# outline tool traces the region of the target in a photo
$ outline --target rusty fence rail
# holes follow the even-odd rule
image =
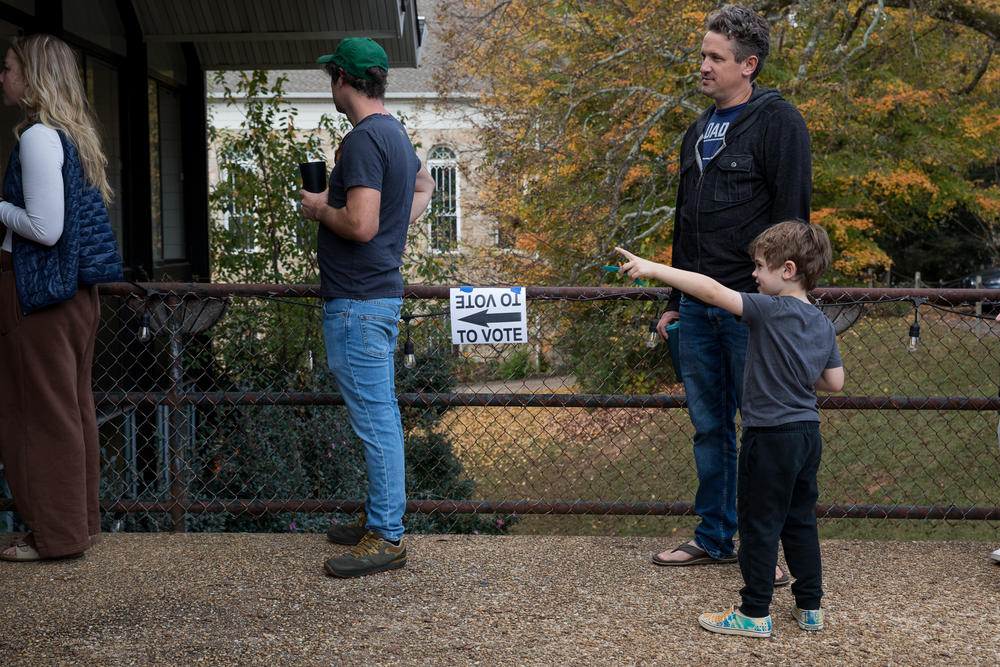
[[[397,386],[407,444],[408,529],[504,533],[520,521],[523,529],[622,532],[655,530],[655,517],[692,515],[696,482],[683,386],[676,381],[666,346],[650,340],[650,324],[662,308],[667,291],[654,288],[590,287],[526,287],[529,341],[515,345],[451,345],[448,315],[448,287],[408,286],[397,352]],[[103,314],[94,377],[102,440],[102,503],[108,530],[317,530],[364,505],[364,459],[325,364],[316,286],[151,283],[102,285]],[[826,523],[859,519],[985,520],[990,529],[1000,523],[1000,450],[998,444],[1000,324],[993,321],[1000,295],[989,290],[823,288],[813,294],[837,327],[848,380],[844,393],[820,397],[825,442],[818,513]],[[557,517],[590,517],[568,528]],[[613,517],[637,517],[640,522],[613,524]]]

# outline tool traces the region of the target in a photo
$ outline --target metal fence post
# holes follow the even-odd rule
[[[170,431],[168,443],[169,449],[169,457],[171,505],[170,513],[173,524],[172,532],[185,532],[184,518],[187,495],[185,477],[184,473],[186,468],[183,440],[184,436],[183,399],[184,395],[182,358],[183,350],[181,338],[182,334],[182,326],[181,299],[171,294],[167,299],[169,315],[167,326],[169,333],[169,364],[168,373],[170,384],[166,401],[169,411],[168,423]]]

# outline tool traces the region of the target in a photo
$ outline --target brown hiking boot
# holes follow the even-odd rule
[[[345,556],[328,559],[323,566],[329,575],[345,578],[356,577],[396,569],[402,567],[406,564],[406,554],[405,541],[402,537],[396,546],[374,531],[369,531],[361,539]]]
[[[366,514],[362,510],[357,516],[356,520],[352,523],[332,525],[327,531],[327,536],[330,542],[343,545],[357,545],[368,531],[366,527]]]

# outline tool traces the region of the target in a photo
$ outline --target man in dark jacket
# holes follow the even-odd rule
[[[811,155],[808,131],[801,114],[776,91],[758,86],[755,80],[769,51],[769,28],[765,19],[750,9],[728,4],[710,17],[702,47],[701,92],[715,101],[686,132],[681,148],[680,180],[675,211],[673,267],[705,274],[736,291],[755,292],[754,265],[746,250],[750,241],[768,226],[786,220],[808,220],[811,194]],[[695,429],[694,451],[699,483],[694,507],[701,520],[691,541],[653,556],[654,564],[681,565],[736,562],[733,539],[736,529],[737,443],[734,419],[741,400],[747,328],[731,314],[674,290],[657,327],[662,337],[667,338],[666,326],[679,319],[678,333],[688,411]],[[788,576],[776,570],[776,584],[788,583]]]

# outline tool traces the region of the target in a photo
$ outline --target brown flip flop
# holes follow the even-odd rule
[[[652,558],[652,562],[657,565],[664,566],[683,566],[707,564],[723,564],[732,563],[737,561],[737,557],[734,555],[721,559],[717,559],[710,556],[703,548],[686,543],[684,543],[673,549],[671,553],[680,551],[692,557],[682,561],[669,561],[659,558],[658,554],[654,554]]]

